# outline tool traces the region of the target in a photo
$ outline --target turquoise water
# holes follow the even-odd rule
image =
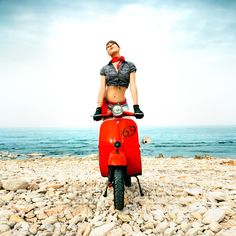
[[[141,148],[142,156],[155,156],[162,152],[166,156],[176,156],[193,157],[197,154],[201,155],[205,155],[205,154],[223,158],[227,157],[236,159],[236,126],[207,126],[203,127],[156,127],[148,128],[140,127],[139,132],[140,142],[144,136],[150,136],[153,142],[145,145],[141,143]],[[20,128],[10,129],[2,128],[0,131],[0,151],[6,151],[21,154],[27,154],[37,152],[52,156],[73,155],[83,156],[91,154],[97,153],[98,134],[99,130],[97,129],[59,129],[51,128],[43,129],[39,128],[35,129],[31,128],[24,129]]]

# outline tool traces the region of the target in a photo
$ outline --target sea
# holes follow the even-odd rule
[[[139,127],[139,135],[141,151],[141,156],[149,156],[153,157],[161,154],[167,157],[171,157],[182,156],[188,158],[192,158],[196,155],[206,156],[205,155],[213,156],[217,158],[227,158],[236,159],[236,126],[196,126],[192,127]],[[79,156],[83,157],[92,154],[98,154],[98,140],[99,128],[0,128],[0,152],[6,152],[19,154],[21,155],[33,153],[41,153],[47,156],[55,157],[70,156]],[[152,141],[147,144],[143,144],[142,141],[144,137],[149,137]]]

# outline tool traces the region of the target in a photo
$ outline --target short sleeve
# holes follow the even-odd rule
[[[103,66],[102,69],[100,71],[100,75],[105,76],[106,75],[105,72],[105,68]]]
[[[134,63],[130,62],[129,61],[130,73],[138,71],[137,70],[137,69]]]

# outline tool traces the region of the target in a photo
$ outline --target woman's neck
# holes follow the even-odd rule
[[[119,53],[115,53],[115,54],[111,56],[111,58],[118,57],[120,57],[120,54]]]

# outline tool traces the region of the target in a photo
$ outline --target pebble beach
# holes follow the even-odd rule
[[[122,236],[161,235],[168,236],[175,235],[198,236],[202,235],[231,236],[236,236],[236,161],[229,159],[203,158],[189,158],[142,157],[143,174],[139,178],[145,196],[140,195],[136,179],[132,177],[132,187],[125,187],[125,207],[121,212],[113,208],[113,188],[108,188],[108,197],[103,197],[107,179],[101,177],[97,155],[91,155],[83,158],[73,157],[54,158],[42,157],[32,157],[24,160],[12,159],[0,160],[0,236],[19,236],[23,235],[54,236],[65,235],[72,236]]]

